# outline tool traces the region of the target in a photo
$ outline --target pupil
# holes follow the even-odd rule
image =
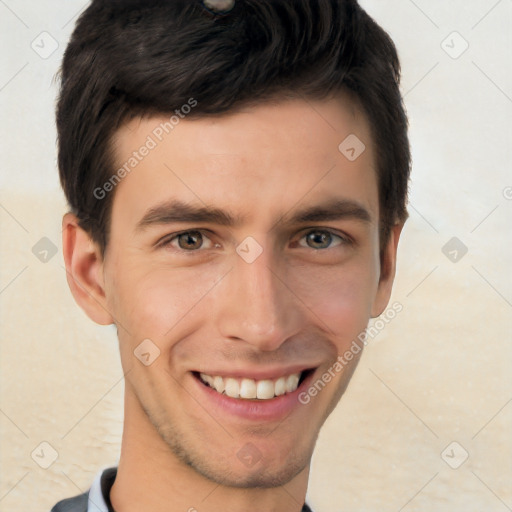
[[[195,249],[201,247],[201,233],[197,232],[183,233],[179,238],[179,244],[181,248],[186,249]],[[185,240],[183,244],[182,242]]]
[[[310,234],[310,241],[314,243],[315,244],[319,244],[324,248],[328,247],[330,243],[331,239],[331,235],[328,233],[315,232]]]

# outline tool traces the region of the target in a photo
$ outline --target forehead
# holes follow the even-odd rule
[[[373,145],[368,124],[361,112],[346,96],[322,101],[290,100],[249,107],[227,115],[189,119],[184,115],[133,119],[115,134],[113,146],[117,168],[124,167],[127,171],[115,190],[112,220],[121,215],[126,223],[136,225],[148,209],[160,203],[174,199],[223,209],[248,223],[267,220],[270,225],[298,205],[313,205],[326,199],[354,199],[371,213],[374,218],[378,217],[377,179]]]

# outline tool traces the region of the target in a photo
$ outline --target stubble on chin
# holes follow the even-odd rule
[[[143,407],[144,412],[162,440],[166,443],[173,455],[182,463],[203,477],[218,485],[237,488],[273,488],[282,486],[288,483],[310,465],[313,450],[320,430],[315,433],[314,439],[309,442],[310,447],[304,447],[299,450],[288,452],[285,459],[266,463],[264,457],[256,463],[253,468],[244,468],[241,462],[237,459],[235,465],[241,467],[238,472],[233,469],[232,457],[228,454],[214,453],[209,449],[201,450],[201,447],[208,443],[208,439],[202,438],[203,443],[195,444],[193,438],[197,433],[181,433],[171,419],[166,421],[158,420],[155,414]],[[226,434],[232,442],[234,438]],[[241,442],[240,447],[245,443]],[[236,452],[232,455],[236,457]],[[228,443],[232,446],[233,442]]]

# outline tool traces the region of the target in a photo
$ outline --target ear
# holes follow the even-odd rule
[[[102,325],[108,325],[113,323],[113,318],[106,306],[106,298],[104,290],[103,269],[103,260],[98,244],[93,241],[88,233],[80,227],[76,216],[69,213],[63,216],[62,229],[63,253],[65,264],[68,285],[76,302],[93,321]]]
[[[377,292],[372,306],[371,317],[375,318],[381,315],[387,306],[390,298],[396,270],[396,261],[397,249],[400,236],[404,223],[394,225],[390,233],[388,242],[381,255],[381,272]]]

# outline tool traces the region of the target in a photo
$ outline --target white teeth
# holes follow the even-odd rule
[[[226,379],[225,380],[225,394],[230,397],[235,398],[239,398],[239,384],[237,380],[232,378],[228,378]]]
[[[225,391],[225,387],[224,380],[223,378],[219,376],[215,376],[213,379],[213,385],[209,384],[220,393],[222,393]]]
[[[200,373],[201,380],[220,393],[223,393],[232,398],[251,399],[255,399],[266,400],[292,392],[296,390],[302,373],[298,373],[272,380],[267,379],[256,381],[252,379],[244,378],[239,380],[231,377],[224,378],[220,376],[212,376],[204,373]]]
[[[262,380],[257,382],[257,399],[270,399],[274,397],[275,391],[275,387],[273,381],[269,380]]]
[[[286,381],[286,390],[287,392],[291,392],[295,390],[297,388],[300,376],[301,375],[293,374],[289,376],[288,377]]]
[[[242,379],[240,386],[240,390],[239,392],[240,398],[248,399],[252,399],[256,398],[257,394],[257,389],[255,381],[251,379]]]
[[[275,395],[278,396],[285,394],[286,390],[286,378],[284,377],[280,377],[275,383]]]
[[[207,383],[211,386],[213,386],[214,379],[210,376],[203,373],[201,373],[200,376],[203,381]]]

